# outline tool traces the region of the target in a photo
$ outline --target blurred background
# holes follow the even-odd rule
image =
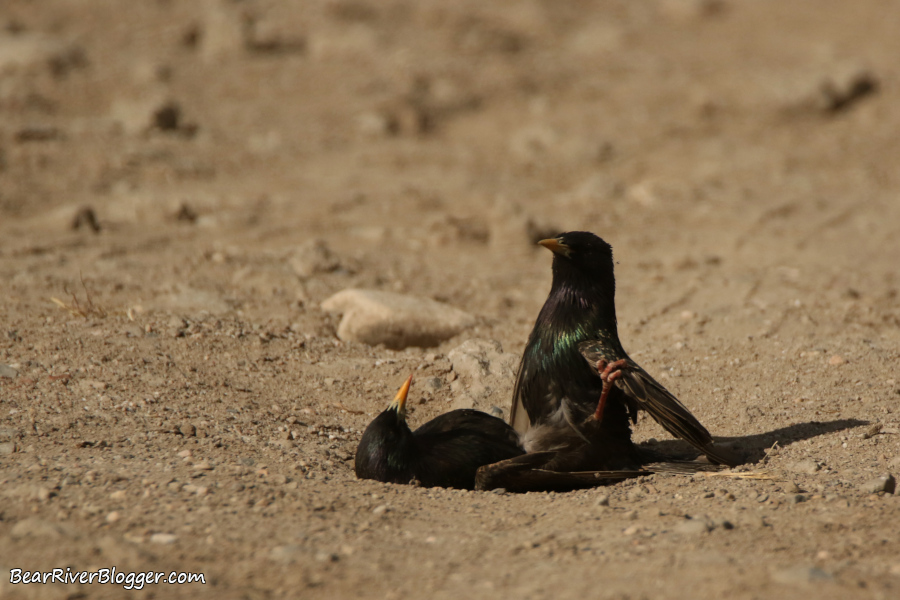
[[[886,474],[899,470],[896,367],[900,358],[900,34],[900,3],[893,0],[535,0],[480,2],[469,0],[0,0],[0,447],[5,568],[107,565],[129,555],[129,568],[207,571],[218,597],[414,597],[498,597],[597,597],[594,569],[605,564],[602,596],[612,598],[675,597],[689,585],[698,598],[786,597],[812,583],[819,598],[896,597],[899,538]],[[550,255],[533,242],[573,228],[594,231],[613,245],[617,261],[619,333],[628,352],[681,399],[715,435],[755,443],[773,477],[744,481],[671,478],[624,486],[564,495],[470,495],[356,481],[351,464],[360,432],[412,371],[417,375],[409,407],[413,424],[459,406],[507,409],[517,360],[550,286]],[[366,288],[434,299],[464,310],[468,329],[432,348],[391,349],[336,338],[339,317],[322,310],[322,301],[345,288]],[[637,439],[668,438],[650,419],[636,426]],[[189,585],[163,594],[196,597]]]

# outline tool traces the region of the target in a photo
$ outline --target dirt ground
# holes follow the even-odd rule
[[[459,2],[392,0],[206,0],[2,0],[0,12],[0,597],[5,598],[722,598],[895,598],[900,596],[900,496],[878,491],[878,476],[900,473],[900,275],[900,4],[889,0],[779,2],[722,0]],[[352,464],[359,433],[414,372],[411,423],[418,424],[465,401],[466,386],[446,356],[465,341],[495,341],[518,356],[549,288],[551,255],[532,243],[546,234],[575,229],[595,231],[616,251],[620,334],[628,351],[682,400],[714,434],[748,452],[744,476],[657,476],[587,491],[514,495],[398,486],[355,479]],[[394,291],[438,300],[476,315],[477,325],[434,348],[385,349],[337,339],[338,316],[322,312],[321,301],[350,287]],[[206,582],[183,585],[10,584],[10,570],[95,570],[114,566],[119,571],[203,572]],[[509,410],[512,374],[488,389],[485,404]],[[634,434],[648,443],[675,445],[657,424],[645,419]]]

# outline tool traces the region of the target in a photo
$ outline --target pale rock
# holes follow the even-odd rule
[[[860,486],[860,490],[866,493],[875,493],[884,492],[888,494],[893,494],[896,488],[896,480],[892,475],[888,474],[871,479]]]
[[[795,463],[790,466],[790,470],[796,473],[813,474],[820,470],[821,466],[817,461],[810,459],[804,459]]]
[[[85,62],[82,49],[52,37],[40,34],[23,33],[14,35],[6,34],[0,34],[0,73],[19,70],[26,70],[45,66],[56,72]]]
[[[817,567],[801,565],[779,569],[772,572],[772,578],[775,582],[784,584],[803,585],[832,580],[833,576],[821,569]]]
[[[361,342],[370,345],[384,344],[388,348],[401,349],[411,346],[427,347],[434,346],[454,336],[475,324],[475,318],[470,314],[434,300],[381,291],[357,289],[346,289],[330,297],[322,303],[321,308],[328,312],[344,313],[337,332],[340,340]]]
[[[15,524],[10,531],[9,535],[14,539],[18,539],[30,537],[38,538],[59,539],[64,537],[73,538],[79,537],[63,525],[57,523],[53,523],[35,518],[29,518],[20,521]]]

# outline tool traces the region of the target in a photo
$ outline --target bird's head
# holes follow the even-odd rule
[[[613,271],[613,262],[612,247],[601,238],[590,232],[573,231],[560,234],[556,237],[542,240],[537,243],[554,252],[554,271],[576,271],[584,273],[607,273],[611,275]]]
[[[404,383],[389,406],[387,411],[394,411],[398,422],[405,422],[407,413],[406,408],[406,404],[408,393],[412,379],[412,375],[410,375]]]

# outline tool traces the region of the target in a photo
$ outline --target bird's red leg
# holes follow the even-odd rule
[[[622,373],[621,369],[626,363],[625,359],[621,359],[612,363],[608,363],[604,360],[600,359],[597,364],[597,369],[603,384],[601,395],[595,412],[593,417],[597,422],[601,421],[607,398],[614,381],[622,377]]]

